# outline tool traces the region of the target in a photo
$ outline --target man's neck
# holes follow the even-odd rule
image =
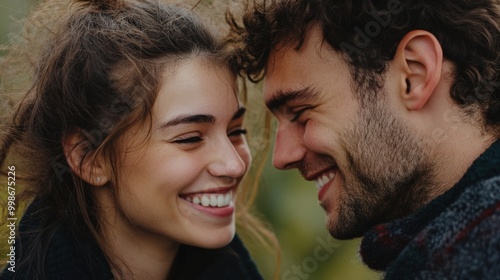
[[[435,153],[433,155],[435,160],[437,173],[436,175],[437,183],[436,187],[430,189],[429,196],[430,201],[453,187],[464,175],[467,170],[473,163],[496,139],[496,138],[483,132],[478,128],[470,124],[466,123],[459,126],[459,128],[453,127],[449,127],[440,143],[436,143]]]

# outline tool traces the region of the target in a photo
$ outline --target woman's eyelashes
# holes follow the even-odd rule
[[[198,143],[204,140],[201,133],[189,133],[187,134],[181,135],[172,140],[172,143],[179,144],[191,144]]]
[[[242,128],[238,128],[238,129],[233,130],[228,133],[229,138],[230,137],[242,135],[246,135],[247,134],[247,130]]]
[[[193,134],[190,135],[180,136],[171,141],[173,142],[171,143],[180,144],[194,144],[202,142],[204,139],[202,135],[201,134],[197,135],[191,135]],[[242,128],[238,128],[228,132],[227,136],[230,137],[234,137],[247,134],[247,130]]]
[[[203,138],[199,136],[195,136],[193,137],[184,138],[178,139],[173,141],[173,143],[180,144],[190,144],[202,142]]]

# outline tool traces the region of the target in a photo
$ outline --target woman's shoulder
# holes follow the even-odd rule
[[[35,201],[27,209],[20,223],[19,236],[16,240],[16,261],[19,265],[14,273],[3,270],[2,279],[101,279],[112,279],[112,273],[107,261],[99,247],[87,237],[71,232],[62,224],[58,224],[47,227],[42,215],[39,213],[45,211],[41,205]]]
[[[220,249],[205,249],[183,245],[180,249],[173,267],[170,279],[205,280],[217,279],[224,280],[230,280],[237,279],[246,280],[263,279],[251,257],[240,238],[236,235],[230,244]]]
[[[238,235],[236,235],[232,242],[228,245],[229,249],[235,252],[237,256],[240,261],[240,264],[244,266],[244,271],[245,269],[248,279],[263,279],[255,263],[252,259],[248,251]]]

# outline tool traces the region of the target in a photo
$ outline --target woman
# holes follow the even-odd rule
[[[148,0],[136,1],[96,1],[86,0],[68,4],[68,14],[52,27],[36,67],[34,83],[16,111],[12,122],[1,143],[0,163],[3,171],[13,166],[17,172],[17,186],[27,188],[23,195],[17,195],[16,204],[28,194],[32,201],[19,224],[19,235],[15,242],[15,263],[7,264],[1,279],[261,279],[258,270],[235,233],[235,206],[237,193],[249,191],[239,185],[250,164],[251,158],[244,135],[243,120],[245,110],[236,95],[236,75],[231,70],[231,56],[217,40],[190,11]],[[244,207],[240,217],[255,223]]]

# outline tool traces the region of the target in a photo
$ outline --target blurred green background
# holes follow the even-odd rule
[[[324,213],[317,203],[317,190],[313,183],[304,181],[297,171],[279,171],[273,168],[271,162],[271,155],[263,155],[262,144],[261,140],[266,134],[262,131],[250,131],[249,137],[255,137],[250,144],[255,155],[267,157],[263,175],[260,179],[260,186],[256,206],[261,215],[271,226],[279,241],[282,251],[281,273],[279,279],[299,280],[304,279],[320,280],[327,279],[367,280],[380,278],[380,274],[371,271],[362,264],[358,256],[359,240],[339,241],[331,238],[325,228]],[[18,21],[27,15],[36,0],[0,0],[0,44],[7,44],[14,34],[19,33],[21,25]],[[271,279],[275,268],[272,254],[260,248],[250,247],[253,256],[266,279]],[[258,93],[252,93],[250,106],[262,106],[261,98]],[[6,237],[0,239],[2,255],[1,259],[5,259]],[[249,118],[261,119],[262,109],[249,114]],[[6,53],[0,50],[0,56]]]

